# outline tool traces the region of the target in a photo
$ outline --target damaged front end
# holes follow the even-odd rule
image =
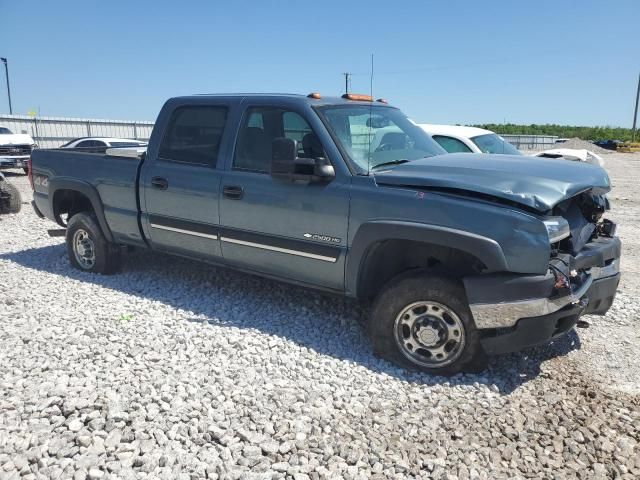
[[[505,273],[472,276],[463,279],[471,309],[477,328],[481,330],[483,347],[487,353],[502,353],[545,343],[571,330],[583,314],[605,315],[613,302],[620,278],[619,263],[622,242],[615,236],[616,224],[603,217],[610,205],[604,194],[586,191],[557,204],[546,218],[557,219],[552,227],[548,226],[551,248],[548,271],[543,275],[528,275]]]

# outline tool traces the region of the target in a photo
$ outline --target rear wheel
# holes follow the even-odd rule
[[[433,374],[450,375],[463,371],[476,372],[486,368],[486,357],[479,343],[479,334],[475,327],[465,296],[463,287],[457,282],[442,276],[432,275],[424,271],[420,271],[401,275],[389,283],[382,291],[374,302],[371,314],[369,329],[374,350],[376,354],[401,366],[421,370]]]
[[[102,232],[94,215],[85,212],[81,212],[73,216],[68,222],[66,236],[67,251],[70,262],[75,268],[84,271],[103,274],[113,274],[120,268],[121,256],[119,248],[108,241]]]
[[[0,214],[18,213],[21,209],[22,199],[21,201],[21,196],[17,188],[12,184],[7,181],[0,178]]]

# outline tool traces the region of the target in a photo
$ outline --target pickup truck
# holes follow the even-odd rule
[[[36,213],[64,226],[70,264],[81,270],[105,275],[118,271],[123,251],[138,247],[184,256],[303,286],[357,298],[370,308],[366,327],[375,354],[402,366],[440,375],[483,369],[488,355],[544,344],[573,329],[582,314],[604,314],[613,302],[619,280],[620,241],[615,235],[615,224],[603,216],[610,207],[605,194],[611,186],[603,168],[587,164],[511,155],[448,154],[422,129],[385,101],[355,94],[327,98],[315,93],[308,95],[252,94],[187,96],[168,100],[161,110],[146,149],[126,150],[110,149],[104,154],[60,150],[35,150],[30,170]]]
[[[23,168],[26,174],[28,161],[32,151],[37,146],[33,138],[26,134],[15,134],[7,128],[0,126],[0,169],[11,168]]]

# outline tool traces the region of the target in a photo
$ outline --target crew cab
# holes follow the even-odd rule
[[[619,280],[620,241],[615,235],[615,225],[604,217],[609,205],[605,195],[611,186],[606,172],[598,166],[522,156],[449,154],[398,109],[364,95],[346,94],[341,98],[310,95],[251,94],[190,96],[168,99],[157,118],[147,149],[109,149],[104,155],[63,149],[34,151],[31,168],[35,212],[66,228],[66,244],[71,265],[81,270],[103,274],[117,272],[124,251],[136,247],[179,255],[362,300],[370,307],[367,328],[375,353],[400,365],[442,375],[482,369],[488,355],[542,344],[571,330],[582,314],[604,314],[613,302]]]

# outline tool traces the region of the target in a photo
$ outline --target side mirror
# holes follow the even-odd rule
[[[323,157],[317,158],[299,158],[297,155],[297,142],[292,139],[280,137],[273,140],[272,147],[271,177],[287,180],[307,182],[317,182],[328,181],[335,177],[335,171],[333,167],[327,159]]]
[[[295,169],[295,161],[297,157],[297,143],[295,140],[282,137],[273,139],[272,145],[271,176],[284,179],[291,178]]]

